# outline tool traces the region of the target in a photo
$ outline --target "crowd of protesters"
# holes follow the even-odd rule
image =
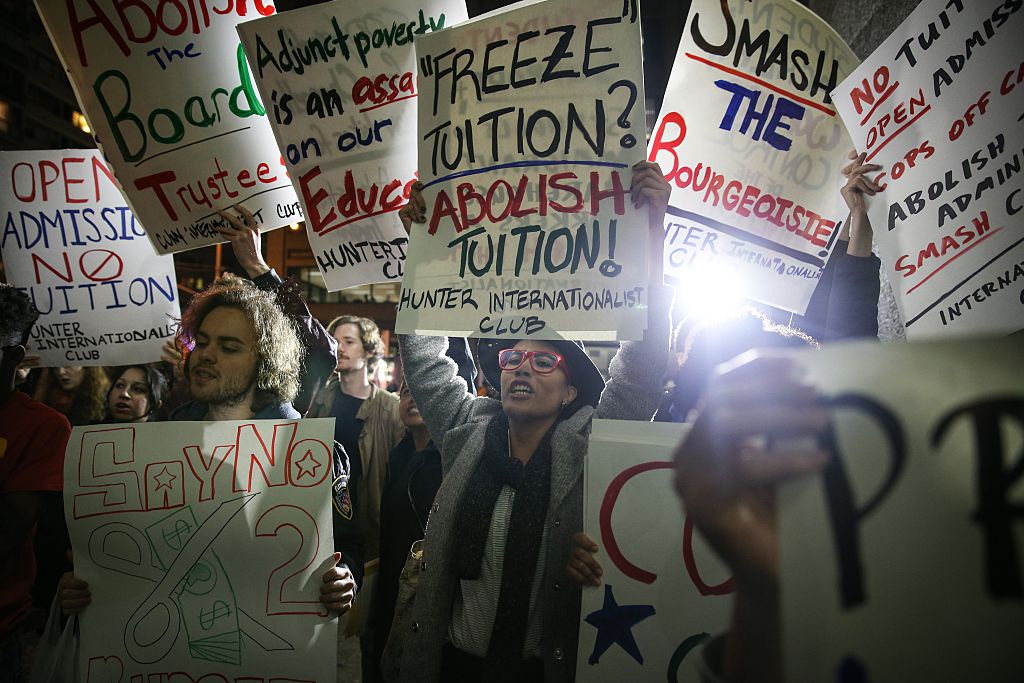
[[[582,586],[601,584],[599,546],[583,533],[583,465],[593,418],[690,421],[693,427],[677,452],[678,487],[689,515],[736,574],[738,588],[733,629],[704,652],[708,678],[771,680],[782,676],[778,640],[777,536],[765,486],[820,469],[827,455],[817,451],[767,454],[756,446],[761,433],[814,434],[826,427],[813,389],[799,382],[789,361],[761,358],[745,362],[743,352],[759,347],[814,346],[836,339],[877,336],[878,260],[873,254],[864,198],[878,191],[867,175],[878,169],[853,152],[842,192],[851,213],[818,292],[821,327],[810,332],[776,324],[751,308],[714,321],[684,321],[674,329],[678,367],[670,365],[672,292],[662,284],[662,225],[671,189],[656,164],[641,162],[632,169],[631,199],[647,215],[651,255],[649,323],[640,341],[622,343],[604,376],[579,342],[401,336],[397,396],[371,381],[387,352],[375,321],[347,314],[325,324],[312,315],[293,280],[283,281],[262,257],[255,218],[242,208],[224,212],[222,235],[230,244],[246,277],[224,276],[191,299],[160,364],[36,369],[25,348],[38,313],[18,289],[0,284],[0,419],[3,425],[0,459],[0,570],[0,665],[7,681],[26,671],[35,630],[33,607],[44,610],[56,589],[65,614],[88,609],[90,587],[75,575],[61,503],[64,449],[72,426],[150,421],[335,418],[334,567],[322,577],[321,599],[334,613],[345,614],[359,594],[366,562],[380,560],[375,592],[365,598],[370,615],[361,635],[361,655],[343,662],[338,678],[368,681],[574,681]],[[408,230],[428,217],[418,190],[400,214]],[[411,596],[402,586],[410,567],[419,573],[418,587]],[[731,370],[713,373],[724,362]]]

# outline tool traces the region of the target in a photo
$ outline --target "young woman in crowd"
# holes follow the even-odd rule
[[[45,368],[36,387],[34,398],[64,414],[73,426],[93,424],[103,419],[106,408],[106,397],[109,381],[104,368],[97,366],[88,367],[76,366]]]
[[[486,377],[500,392],[500,400],[475,396],[458,376],[456,364],[445,355],[445,337],[403,336],[400,344],[408,384],[431,434],[440,439],[444,478],[429,517],[419,583],[399,674],[404,681],[545,681],[553,683],[574,681],[581,589],[565,577],[575,534],[582,530],[583,485],[582,474],[591,422],[595,418],[649,420],[659,405],[661,377],[668,351],[668,298],[661,283],[663,220],[670,189],[657,165],[643,161],[632,168],[631,194],[635,206],[646,208],[651,248],[648,327],[641,342],[624,342],[610,365],[608,386],[580,344],[569,341],[506,340],[481,346],[477,354]],[[426,220],[422,198],[415,196],[403,214],[405,222]]]
[[[161,406],[163,397],[167,390],[167,380],[160,371],[150,366],[142,365],[133,365],[116,369],[115,378],[107,395],[107,413],[105,423],[136,423],[150,421],[155,411]]]

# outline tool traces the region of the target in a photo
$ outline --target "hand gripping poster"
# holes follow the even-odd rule
[[[727,568],[721,563],[684,514],[674,486],[673,452],[686,432],[686,425],[612,420],[594,420],[585,467],[585,530],[600,549],[596,556],[602,567],[602,586],[583,588],[576,680],[591,683],[633,681],[677,681],[681,683],[699,683],[699,647],[726,629],[732,604],[733,580]]]
[[[465,21],[467,15],[464,0],[393,0],[371,3],[337,0],[241,24],[237,26],[273,129],[298,196],[314,256],[329,290],[402,279],[409,240],[397,213],[408,201],[416,175],[417,80],[413,42],[423,35]]]
[[[644,116],[639,11],[635,0],[548,1],[522,4],[417,38],[419,180],[423,181],[427,222],[413,224],[396,325],[398,332],[513,338],[638,339],[646,324],[648,211],[635,209],[630,197],[632,165],[644,160]]]
[[[237,22],[275,13],[271,0],[229,2],[142,0],[127,2],[112,0],[37,0],[36,6],[104,156],[120,182],[128,202],[159,254],[178,252],[224,241],[216,229],[225,222],[215,212],[239,204],[255,214],[260,230],[274,229],[295,221],[285,211],[297,201],[235,30]]]
[[[0,247],[8,281],[28,294],[41,315],[32,330],[27,354],[38,356],[42,367],[124,365],[159,361],[163,344],[174,336],[181,310],[173,257],[157,255],[125,200],[112,173],[96,149],[34,151],[0,152]]]
[[[786,681],[884,682],[897,681],[977,681],[1015,683],[1024,680],[1021,640],[1024,623],[1024,523],[1024,356],[1018,339],[985,339],[902,344],[842,344],[800,354],[798,359],[831,408],[831,429],[825,445],[833,454],[820,475],[806,477],[781,488],[777,497],[780,540],[781,606]]]
[[[1009,333],[1024,329],[1024,63],[1021,47],[1024,19],[1021,0],[924,0],[888,39],[834,92],[835,102],[860,151],[866,154],[868,162],[883,167],[872,177],[883,189],[869,201],[869,216],[909,339]]]
[[[692,0],[660,115],[649,145],[649,159],[660,164],[673,189],[665,222],[664,268],[667,281],[679,287],[723,291],[803,315],[847,214],[839,193],[841,170],[852,145],[829,93],[858,64],[855,55],[833,29],[805,7],[792,0]]]
[[[287,421],[183,422],[78,427],[72,432],[65,460],[64,508],[73,547],[75,575],[88,582],[93,601],[81,612],[79,665],[83,681],[199,680],[209,681],[276,680],[330,683],[336,680],[336,620],[319,601],[322,576],[333,564],[332,489],[333,419]]]

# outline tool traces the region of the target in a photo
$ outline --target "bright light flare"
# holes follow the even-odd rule
[[[687,268],[676,276],[676,301],[687,317],[704,319],[731,315],[748,303],[742,295],[742,278],[735,269],[716,264],[702,264]]]

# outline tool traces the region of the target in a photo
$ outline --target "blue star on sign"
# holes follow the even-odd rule
[[[634,625],[655,614],[656,610],[652,605],[618,605],[614,597],[611,585],[605,584],[604,604],[602,608],[587,615],[584,620],[598,630],[593,651],[588,660],[589,665],[598,664],[600,657],[616,642],[639,664],[643,664],[643,659],[632,632]]]

